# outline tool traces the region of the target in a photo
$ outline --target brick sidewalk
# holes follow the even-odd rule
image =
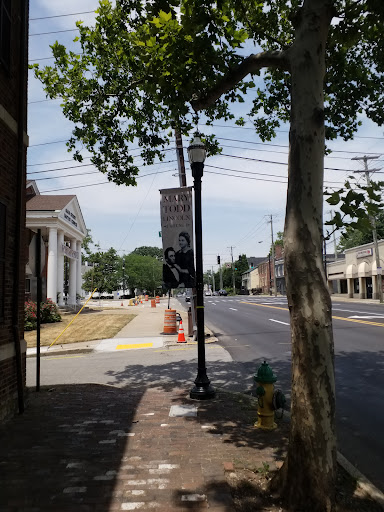
[[[160,512],[210,510],[216,512],[233,512],[234,507],[229,487],[225,477],[225,469],[231,469],[233,460],[252,454],[255,464],[266,462],[272,465],[276,460],[269,446],[265,446],[264,436],[243,416],[248,414],[241,402],[228,403],[228,395],[219,394],[217,399],[206,402],[198,402],[188,399],[188,389],[125,389],[89,384],[83,385],[60,386],[31,393],[29,405],[25,413],[0,428],[1,445],[0,450],[0,511],[5,512],[75,512],[129,510],[156,510]],[[197,407],[197,416],[169,417],[171,405]],[[268,439],[278,446],[281,433],[277,433]]]

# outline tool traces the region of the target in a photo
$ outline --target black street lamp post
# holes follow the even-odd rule
[[[190,392],[190,397],[194,399],[209,399],[215,397],[215,390],[211,385],[206,373],[205,350],[204,317],[203,275],[202,238],[202,219],[201,196],[201,184],[206,153],[205,146],[196,134],[191,144],[188,148],[188,155],[194,181],[195,215],[195,233],[196,255],[196,312],[197,334],[198,358],[198,372],[195,381],[195,385]]]

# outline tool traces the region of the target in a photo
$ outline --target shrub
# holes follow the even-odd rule
[[[61,321],[61,317],[58,311],[57,306],[51,299],[47,299],[46,302],[42,302],[40,307],[41,309],[41,323],[52,323]]]
[[[50,323],[57,322],[61,321],[61,317],[57,309],[57,305],[53,303],[51,299],[48,299],[40,304],[40,319],[41,323]],[[33,330],[37,328],[37,306],[36,302],[29,300],[25,303],[25,314],[24,329],[27,331]]]
[[[37,317],[36,313],[37,307],[36,302],[34,302],[30,300],[27,300],[29,301],[25,302],[25,306],[24,310],[25,314],[24,328],[27,332],[28,331],[36,329],[37,323]]]

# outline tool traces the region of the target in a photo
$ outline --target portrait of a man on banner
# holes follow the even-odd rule
[[[181,287],[190,288],[195,287],[195,272],[193,242],[193,224],[192,191],[192,187],[183,187],[181,188],[160,190],[161,196],[161,222],[164,260],[163,261],[163,286],[168,289],[173,289]]]

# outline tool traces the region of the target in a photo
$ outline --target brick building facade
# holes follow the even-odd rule
[[[274,275],[275,271],[275,267],[270,257],[264,259],[266,260],[258,265],[259,280],[259,284],[263,294],[269,294],[273,287]],[[283,247],[279,245],[275,245],[275,264],[279,261],[283,259]],[[278,286],[279,293],[283,293],[281,291]]]
[[[25,374],[25,355],[26,349],[23,337],[24,315],[25,238],[25,196],[26,150],[28,144],[27,127],[27,90],[28,0],[0,0],[0,422],[18,412],[24,411]]]

